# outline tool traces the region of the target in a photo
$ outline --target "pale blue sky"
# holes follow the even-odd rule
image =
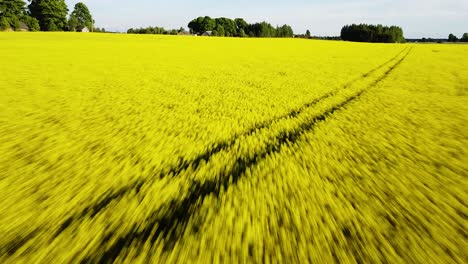
[[[124,31],[131,27],[162,26],[166,28],[178,28],[182,25],[185,29],[192,18],[208,15],[214,17],[245,18],[249,22],[268,21],[274,25],[281,24],[290,24],[296,33],[303,33],[306,29],[310,29],[313,35],[339,35],[341,27],[345,24],[365,22],[370,23],[402,26],[407,38],[424,37],[447,37],[449,33],[453,33],[460,37],[462,33],[468,32],[468,0],[332,0],[328,1],[318,0],[291,0],[287,1],[269,0],[239,0],[235,1],[221,0],[200,0],[196,1],[178,0],[165,1],[157,0],[82,0],[90,9],[96,21],[96,26],[114,30]],[[66,0],[71,12],[77,0]]]

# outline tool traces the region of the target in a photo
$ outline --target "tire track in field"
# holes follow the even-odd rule
[[[243,132],[237,134],[226,140],[212,144],[209,148],[192,160],[188,160],[181,157],[178,163],[167,169],[154,174],[155,178],[161,179],[168,176],[175,177],[184,171],[191,167],[196,171],[202,162],[209,161],[212,156],[220,152],[231,148],[239,138],[253,135],[256,131],[264,129],[269,127],[273,124],[282,120],[296,117],[307,109],[326,99],[331,97],[341,90],[349,88],[353,83],[364,78],[367,78],[375,72],[396,60],[399,56],[409,49],[405,48],[387,61],[345,84],[342,88],[325,94],[285,114],[266,121],[260,122]],[[141,188],[150,181],[144,178],[140,178],[130,183],[121,187],[114,191],[103,195],[98,201],[91,205],[87,206],[78,212],[73,214],[65,219],[58,227],[51,238],[53,239],[58,236],[72,224],[86,217],[94,218],[101,211],[114,201],[116,201],[133,191],[139,193]],[[36,228],[26,234],[17,237],[13,240],[0,245],[0,253],[5,253],[9,255],[13,255],[21,248],[38,234],[47,231],[43,228]],[[154,177],[148,177],[151,179]]]
[[[225,150],[232,148],[237,140],[242,137],[247,137],[253,135],[256,131],[264,129],[269,127],[273,124],[289,118],[296,118],[298,115],[322,101],[333,96],[340,91],[348,88],[354,83],[362,79],[367,78],[377,71],[383,68],[387,65],[398,59],[399,56],[409,49],[405,48],[387,61],[345,84],[342,88],[325,94],[285,114],[256,124],[242,133],[239,133],[226,140],[214,143],[206,150],[191,160],[180,157],[178,163],[147,178],[140,178],[111,192],[105,194],[95,203],[85,207],[78,212],[73,214],[65,219],[58,227],[51,238],[53,239],[58,236],[72,224],[77,222],[86,217],[93,218],[111,203],[120,199],[133,191],[139,193],[141,188],[155,178],[174,177],[191,167],[195,170],[200,166],[202,162],[209,161],[212,156]],[[0,253],[6,253],[11,256],[37,235],[43,232],[49,231],[44,228],[36,228],[26,234],[17,237],[12,241],[7,242],[0,246]],[[206,197],[200,192],[200,196]],[[194,187],[198,184],[194,182]]]
[[[137,224],[131,227],[130,232],[115,238],[113,233],[108,234],[103,240],[99,248],[95,252],[84,259],[84,262],[111,262],[123,253],[128,248],[136,243],[141,251],[146,242],[155,243],[159,238],[163,238],[164,249],[168,251],[172,249],[175,244],[183,235],[187,229],[189,221],[199,210],[202,205],[205,198],[211,195],[218,197],[222,190],[236,184],[245,174],[246,170],[252,167],[272,154],[280,151],[283,147],[287,147],[299,141],[304,134],[313,131],[317,125],[341,110],[351,103],[357,100],[370,89],[387,78],[408,56],[412,49],[407,49],[405,55],[401,58],[372,83],[341,102],[332,106],[320,114],[299,125],[298,127],[289,131],[282,131],[268,143],[266,147],[252,157],[242,158],[238,158],[232,168],[226,171],[221,172],[217,180],[198,181],[194,180],[187,196],[181,200],[173,200],[167,204],[167,207],[161,208],[151,213],[149,217],[144,222],[146,226],[142,228]],[[169,208],[173,210],[169,213],[165,213],[161,210],[165,208]]]
[[[160,171],[157,177],[161,179],[171,174],[173,178],[191,167],[196,171],[202,162],[207,161],[214,155],[224,150],[231,148],[239,138],[243,137],[250,136],[259,130],[270,127],[273,124],[282,120],[296,117],[307,109],[332,96],[340,90],[350,87],[354,82],[367,77],[394,61],[403,53],[408,49],[404,49],[389,60],[359,77],[345,84],[341,89],[327,93],[285,114],[272,119],[257,123],[257,124],[243,132],[237,134],[226,140],[212,144],[209,148],[191,160],[180,157],[178,163],[165,170]],[[118,189],[114,192],[106,196],[103,196],[99,201],[94,204],[84,208],[84,209],[70,218],[80,218],[89,215],[92,217],[94,216],[113,201],[124,196],[131,191],[135,189],[138,194],[141,187],[147,182],[143,179],[139,179],[131,183]],[[65,226],[70,221],[64,221]]]

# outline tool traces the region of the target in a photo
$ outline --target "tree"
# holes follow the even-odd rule
[[[25,14],[25,4],[26,3],[21,0],[0,0],[0,18],[4,17],[8,19],[13,18],[11,17],[22,18]]]
[[[234,20],[224,17],[212,19],[211,17],[206,16],[204,17],[199,17],[189,22],[188,26],[192,34],[202,34],[207,31],[212,31],[213,35],[231,37],[237,36],[242,37],[246,37],[248,31],[248,35],[252,37],[293,37],[293,31],[291,27],[287,25],[275,28],[270,24],[266,22],[252,24],[248,24],[243,18],[237,18]]]
[[[86,27],[92,31],[93,29],[93,19],[90,12],[88,8],[84,3],[80,2],[75,5],[75,6],[73,11],[70,16],[70,20],[72,17],[76,18],[76,29],[81,30]]]
[[[242,27],[239,31],[239,37],[243,38],[246,37],[247,37],[247,36],[243,28]]]
[[[0,17],[0,30],[3,30],[1,31],[8,29],[10,26],[9,21],[4,17]]]
[[[468,33],[464,33],[461,39],[459,40],[463,42],[468,42]]]
[[[355,24],[344,26],[341,31],[341,38],[346,41],[369,42],[396,43],[394,42],[405,42],[403,31],[400,27],[394,26],[386,27],[388,26],[361,24],[357,25]]]
[[[238,31],[240,33],[241,28],[242,29],[242,31],[243,29],[245,34],[245,30],[248,28],[249,24],[243,19],[241,18],[237,18],[234,20]]]
[[[294,34],[292,29],[291,27],[287,25],[284,25],[280,27],[277,27],[275,36],[278,37],[282,38],[287,37],[293,37]]]
[[[225,36],[225,30],[223,26],[219,24],[216,27],[215,31],[217,32],[216,36],[221,36],[221,37]]]
[[[306,34],[305,34],[307,38],[310,38],[311,37],[311,33],[310,30],[306,30]]]
[[[215,21],[216,26],[214,27],[217,28],[218,26],[222,26],[223,28],[223,36],[236,36],[237,34],[238,33],[236,24],[234,20],[227,18],[221,17],[223,18],[216,18]],[[220,33],[219,30],[218,33]]]
[[[131,28],[127,30],[127,33],[130,34],[161,34],[168,35],[168,34],[172,35],[176,35],[180,32],[176,29],[167,30],[162,27],[153,27],[149,26],[151,27],[135,29]],[[100,31],[99,28],[95,30],[97,31],[95,32],[106,32],[104,28],[100,29]]]
[[[28,16],[26,16],[23,18],[23,22],[26,24],[29,29],[29,31],[38,31],[40,30],[40,26],[38,20],[36,18]]]
[[[16,30],[20,28],[20,20],[24,20],[27,16],[25,12],[25,3],[21,0],[0,0],[0,18],[1,22],[0,29],[3,30],[11,28]]]
[[[448,41],[451,42],[457,42],[458,40],[458,39],[455,35],[451,34],[450,34],[448,38]]]
[[[208,31],[212,31],[215,27],[216,25],[215,20],[214,20],[210,17],[209,16],[205,16],[202,21],[200,26],[199,33],[202,33]]]
[[[72,14],[71,14],[69,18],[68,23],[69,30],[74,32],[75,31],[77,30],[78,24],[78,20],[76,16]]]
[[[200,31],[201,25],[204,19],[203,17],[199,17],[195,19],[193,19],[188,25],[189,30],[190,28],[190,33],[195,34],[200,33]]]
[[[28,6],[31,15],[38,20],[41,30],[48,31],[54,31],[65,30],[67,27],[67,18],[68,9],[66,4],[64,0],[28,0],[32,3]]]

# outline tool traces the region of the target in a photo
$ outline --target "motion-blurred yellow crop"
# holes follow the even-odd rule
[[[64,33],[0,33],[0,263],[68,263],[73,262],[182,263],[277,263],[466,263],[468,256],[468,160],[466,151],[468,144],[468,45],[366,44],[296,39],[248,39]]]

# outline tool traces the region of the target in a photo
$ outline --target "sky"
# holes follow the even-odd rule
[[[265,21],[269,22],[275,26],[286,24],[291,25],[296,33],[304,33],[308,28],[314,36],[339,36],[342,25],[356,23],[364,23],[402,26],[406,38],[420,38],[424,37],[441,38],[447,38],[448,34],[452,33],[460,37],[464,32],[468,32],[468,0],[327,0],[291,0],[287,1],[271,0],[199,0],[195,1],[181,0],[164,1],[160,0],[80,0],[88,6],[96,22],[96,27],[104,27],[108,30],[125,31],[129,28],[156,26],[164,27],[168,29],[183,27],[187,29],[187,25],[190,20],[199,16],[224,17],[233,18],[242,17],[249,23]],[[71,12],[75,3],[80,1],[66,0]]]

